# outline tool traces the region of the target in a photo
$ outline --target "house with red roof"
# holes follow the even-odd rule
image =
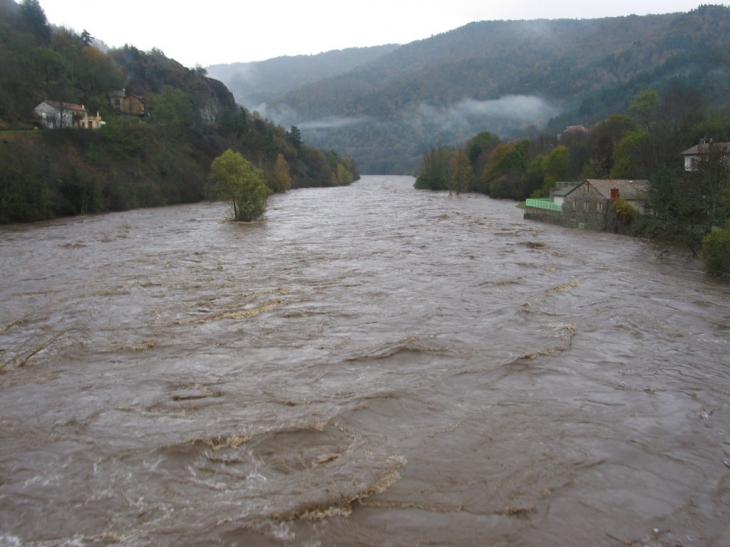
[[[50,129],[67,128],[77,128],[98,129],[104,124],[98,112],[94,116],[90,116],[88,112],[83,105],[58,101],[48,100],[44,100],[35,107],[32,114],[34,123],[41,127]]]

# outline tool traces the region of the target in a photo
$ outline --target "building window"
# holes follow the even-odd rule
[[[597,211],[599,212],[603,212],[604,210],[604,202],[597,202]]]
[[[587,212],[589,211],[590,202],[586,201],[584,203],[584,211]]]

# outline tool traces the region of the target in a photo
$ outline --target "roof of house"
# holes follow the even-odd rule
[[[550,195],[559,197],[564,196],[571,192],[575,187],[582,183],[576,182],[572,183],[557,183],[558,187],[550,189]]]
[[[719,150],[726,152],[730,152],[730,142],[717,142],[715,143],[711,142],[709,143],[700,143],[682,152],[681,151],[681,155],[692,156],[710,152],[712,149]]]
[[[36,106],[36,108],[45,102],[54,108],[58,110],[62,109],[76,111],[80,112],[84,112],[87,110],[81,105],[70,103],[58,101],[46,100]]]
[[[573,125],[567,127],[564,132],[579,132],[588,133],[592,132],[592,129],[586,128],[585,126],[581,125]]]
[[[602,195],[607,199],[610,199],[612,189],[618,189],[620,197],[631,200],[640,198],[645,193],[648,188],[648,180],[607,179],[606,179],[587,179],[582,183],[572,188],[565,195],[569,194],[584,184],[589,183]]]

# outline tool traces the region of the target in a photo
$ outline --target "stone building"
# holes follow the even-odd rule
[[[146,106],[144,98],[142,96],[126,92],[124,88],[119,90],[114,90],[109,93],[110,104],[114,109],[130,115],[144,116],[146,112]]]
[[[123,105],[123,101],[125,94],[125,89],[120,89],[118,90],[114,90],[109,93],[110,104],[115,110],[122,111]]]
[[[617,221],[611,210],[611,205],[621,197],[639,212],[643,210],[643,202],[648,186],[648,180],[622,180],[588,179],[573,186],[566,185],[557,189],[550,198],[526,200],[524,218],[557,224],[564,226],[604,231],[616,231]]]

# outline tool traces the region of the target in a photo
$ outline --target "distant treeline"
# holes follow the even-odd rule
[[[228,149],[236,150],[266,173],[267,182],[275,192],[304,187],[349,184],[360,177],[353,161],[332,151],[326,153],[305,145],[296,126],[287,130],[239,106],[222,83],[207,78],[202,68],[187,69],[158,50],[143,52],[129,45],[106,53],[94,46],[94,39],[85,31],[79,34],[68,29],[50,27],[38,0],[24,0],[20,5],[10,0],[0,0],[0,187],[0,223],[35,221],[65,215],[83,214],[191,202],[211,197],[208,177],[212,161]],[[99,112],[105,123],[101,129],[36,129],[31,125],[33,108],[45,99],[82,105],[92,114]],[[121,88],[145,98],[145,116],[124,114],[112,108],[108,93]]]

